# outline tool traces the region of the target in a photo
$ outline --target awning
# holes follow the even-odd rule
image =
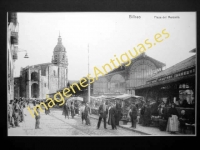
[[[91,96],[89,97],[96,100],[100,100],[108,98],[107,96],[103,95],[97,97]]]
[[[112,96],[116,99],[119,99],[124,100],[128,99],[132,97],[130,94],[124,94],[122,95],[116,96]]]
[[[66,101],[73,101],[77,100],[78,101],[83,101],[83,98],[81,97],[71,97]]]

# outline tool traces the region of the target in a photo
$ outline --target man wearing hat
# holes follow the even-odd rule
[[[135,103],[132,104],[131,113],[131,118],[132,126],[130,127],[136,128],[137,114],[137,106],[136,108]]]
[[[85,104],[86,103],[82,102],[82,105],[80,109],[81,116],[82,120],[82,125],[84,120],[86,121],[85,118],[85,111],[84,113],[85,108]]]
[[[102,117],[104,121],[104,129],[108,129],[106,127],[106,120],[108,112],[108,110],[105,104],[105,101],[102,101],[102,103],[99,108],[99,118],[97,126],[97,129],[99,129],[101,123]]]
[[[90,113],[90,109],[87,102],[86,104],[84,112],[85,114],[86,125],[91,125],[90,121],[89,114],[92,114]]]

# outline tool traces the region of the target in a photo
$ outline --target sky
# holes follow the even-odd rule
[[[145,39],[149,39],[150,41],[154,41],[154,35],[158,33],[162,34],[162,30],[166,29],[170,36],[146,51],[145,54],[151,57],[166,64],[165,69],[195,54],[188,52],[196,47],[196,12],[145,12],[97,12],[57,12],[45,13],[33,12],[27,13],[20,12],[18,13],[19,31],[19,43],[18,48],[22,50],[27,50],[29,58],[24,58],[25,52],[18,52],[18,58],[15,62],[15,69],[14,76],[19,78],[21,67],[24,67],[38,64],[51,62],[54,48],[57,44],[59,34],[60,33],[64,47],[66,48],[68,60],[68,80],[78,80],[82,77],[87,76],[88,72],[88,48],[89,50],[89,73],[94,75],[93,70],[95,66],[100,69],[101,69],[103,65],[110,62],[110,59],[115,59],[114,55],[120,59],[120,55],[132,49],[141,43],[144,43]],[[178,18],[168,18],[168,16],[178,16]],[[167,16],[167,18],[158,19],[159,15],[160,17]],[[140,19],[135,18],[135,16],[140,16]],[[131,19],[129,15],[133,17]]]

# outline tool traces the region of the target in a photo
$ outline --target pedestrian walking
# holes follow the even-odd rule
[[[91,125],[90,118],[90,113],[91,115],[90,109],[88,105],[88,103],[86,103],[84,113],[85,115],[86,125]]]
[[[115,119],[117,114],[116,105],[115,107],[113,103],[110,110],[110,121],[112,128],[112,130],[117,129],[116,124],[116,123]]]
[[[75,115],[75,111],[74,104],[72,101],[71,106],[71,115],[73,119]]]
[[[106,127],[106,120],[108,112],[108,110],[105,104],[105,101],[103,101],[99,108],[99,118],[97,126],[97,129],[99,129],[101,122],[102,118],[104,121],[104,129],[108,129]]]
[[[69,120],[69,107],[67,103],[66,101],[63,107],[63,115],[65,116],[65,120],[67,115]]]
[[[131,111],[131,115],[129,116],[131,116],[131,120],[132,126],[130,127],[136,128],[137,116],[137,108],[134,102],[132,105]]]
[[[45,114],[48,115],[50,114],[50,107],[48,107],[48,103],[46,101],[45,104],[46,105],[48,109],[45,108]]]
[[[82,120],[82,125],[84,120],[86,121],[85,116],[85,111],[84,113],[85,107],[84,103],[82,103],[82,105],[80,109],[81,116]]]
[[[39,111],[39,107],[36,107],[36,111],[37,111],[37,113],[36,112],[34,112],[35,118],[36,119],[36,122],[35,122],[35,129],[42,129],[39,126],[40,125],[40,111]],[[38,113],[38,114],[37,114]]]
[[[116,107],[115,119],[115,123],[118,127],[119,126],[119,122],[121,114],[121,105],[120,104],[116,102],[115,106],[116,104],[115,108]]]

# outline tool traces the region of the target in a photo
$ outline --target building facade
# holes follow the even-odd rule
[[[24,68],[21,68],[20,77],[20,84],[18,85],[20,88],[20,92],[18,95],[16,92],[16,96],[19,95],[21,96],[19,97],[23,97],[31,99],[34,98],[45,99],[47,94],[52,93],[56,93],[58,89],[60,89],[66,87],[68,82],[68,59],[66,54],[67,52],[65,48],[62,44],[62,39],[60,35],[59,35],[57,44],[54,49],[52,58],[51,63],[47,63],[34,65],[32,66],[28,66]]]
[[[18,38],[19,24],[17,20],[17,13],[15,12],[8,12],[7,21],[7,98],[8,102],[12,99],[14,99],[14,67],[15,69],[14,63],[17,59],[18,42]]]
[[[184,100],[188,100],[186,101],[190,104],[193,99],[195,99],[195,89],[196,78],[195,80],[196,72],[196,55],[194,55],[166,69],[152,77],[147,80],[146,84],[142,86],[138,86],[136,89],[136,94],[139,95],[146,97],[146,99],[150,100],[161,101],[167,101],[171,103],[172,103],[177,100],[183,101]]]
[[[99,79],[98,80],[94,82],[93,89],[93,95],[100,95],[105,94],[103,95],[118,94],[126,94],[124,93],[135,95],[135,91],[136,87],[146,84],[147,80],[158,72],[162,71],[162,69],[165,65],[165,64],[150,57],[144,53],[138,56],[138,57],[131,60],[131,64],[128,66],[123,65],[105,75],[106,76],[99,77]]]

